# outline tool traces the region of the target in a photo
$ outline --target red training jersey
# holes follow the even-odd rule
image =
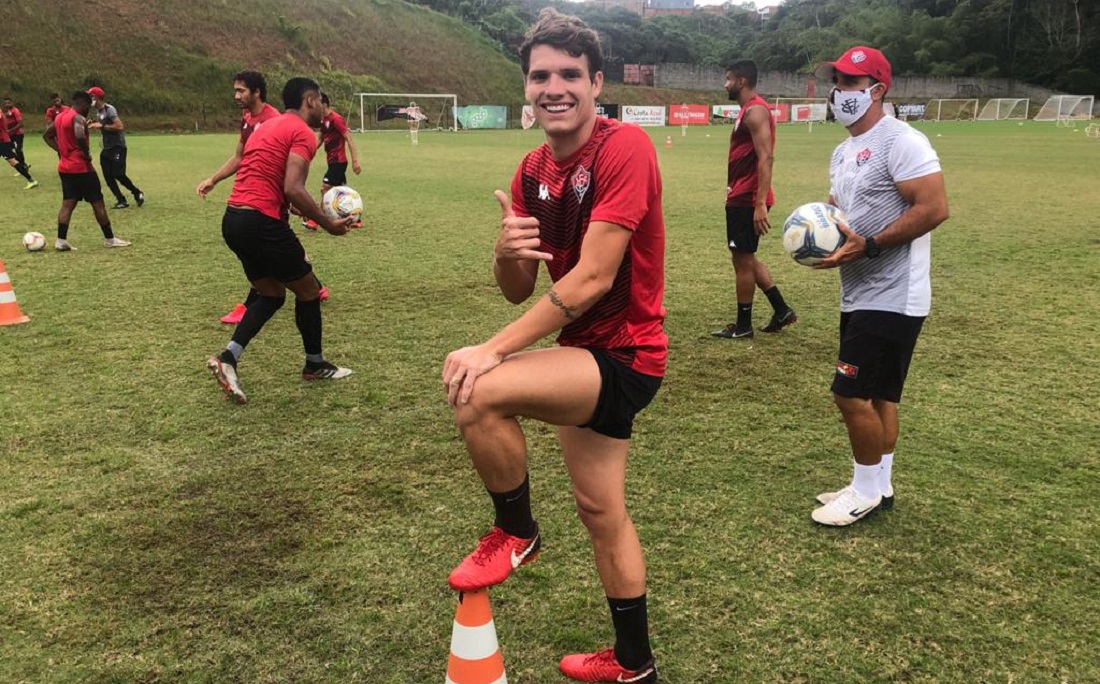
[[[45,111],[45,115],[46,121],[52,123],[60,113],[70,108],[68,105],[60,105],[58,106],[50,106]]]
[[[344,118],[334,110],[322,120],[322,135],[328,163],[347,163],[347,159],[344,136],[348,133],[349,129]]]
[[[10,111],[5,112],[7,121],[8,133],[11,135],[24,135],[23,124],[23,117],[21,112],[18,108],[13,106]]]
[[[242,146],[246,144],[251,134],[265,122],[270,120],[279,116],[280,114],[276,108],[266,102],[259,115],[253,115],[250,110],[245,110],[242,117],[240,136],[240,142]]]
[[[5,115],[2,109],[0,109],[0,143],[8,144],[12,142],[11,138],[8,132],[8,123]]]
[[[648,135],[638,126],[598,117],[591,139],[578,151],[564,160],[556,160],[546,143],[525,156],[510,186],[515,215],[539,218],[540,250],[553,254],[553,260],[545,263],[554,283],[571,271],[580,260],[582,241],[592,221],[610,222],[634,232],[610,291],[581,316],[562,328],[557,341],[561,346],[601,348],[637,372],[662,378],[667,364],[668,339],[663,327],[665,312],[663,305],[665,232],[662,214],[662,182],[654,148]]]
[[[317,145],[312,129],[297,113],[288,112],[270,120],[251,134],[238,170],[228,204],[251,207],[272,218],[285,221],[288,217],[288,202],[284,189],[287,161],[292,152],[310,162],[316,153]]]
[[[84,157],[84,148],[79,144],[76,132],[78,125],[83,131],[85,126],[84,118],[74,109],[67,108],[55,117],[53,123],[56,130],[59,153],[58,172],[64,174],[80,174],[92,172],[93,168],[90,161]]]
[[[771,133],[771,149],[774,153],[776,127],[774,118],[771,114],[771,109],[767,102],[757,94],[740,109],[730,139],[727,172],[727,206],[751,207],[755,206],[758,186],[758,161],[751,133],[747,127],[740,126],[742,119],[750,107],[763,106],[769,115],[769,125]],[[770,208],[775,202],[773,187],[769,189],[765,204]]]

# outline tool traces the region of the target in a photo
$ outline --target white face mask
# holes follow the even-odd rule
[[[842,91],[835,87],[830,91],[829,105],[837,121],[846,127],[850,127],[860,120],[868,111],[873,101],[871,91],[880,84],[873,84],[866,89],[855,91]]]

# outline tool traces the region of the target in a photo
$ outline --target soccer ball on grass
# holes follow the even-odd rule
[[[28,232],[23,237],[23,244],[27,251],[34,252],[41,251],[46,246],[46,240],[44,235],[38,232]]]

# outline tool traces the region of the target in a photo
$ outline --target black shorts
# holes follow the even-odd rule
[[[580,427],[589,428],[598,433],[615,439],[627,439],[631,437],[634,417],[652,401],[664,379],[637,372],[612,357],[611,353],[603,349],[587,348],[598,364],[601,380],[601,385],[596,407],[591,420]]]
[[[297,280],[309,274],[312,270],[303,247],[287,222],[275,219],[255,210],[227,207],[222,224],[222,232],[225,242],[240,260],[247,278],[252,281],[270,277],[284,283]]]
[[[122,177],[126,176],[127,153],[127,147],[113,146],[102,150],[100,156],[100,165],[105,177]]]
[[[726,206],[726,227],[728,248],[732,251],[747,253],[754,253],[758,250],[759,236],[755,231],[753,218],[754,214],[754,207]]]
[[[85,173],[75,174],[59,173],[64,200],[74,200],[95,203],[103,200],[102,187],[97,173],[93,170]]]
[[[333,187],[346,185],[346,174],[348,162],[330,162],[325,175],[323,179],[323,183]]]
[[[0,157],[7,159],[12,159],[16,158],[14,143],[10,142],[0,142]]]
[[[915,346],[925,318],[884,311],[857,311],[841,314],[839,356],[831,391],[838,396],[850,398],[880,399],[899,404]]]
[[[11,134],[12,143],[15,150],[19,150],[23,149],[24,135],[26,134]]]

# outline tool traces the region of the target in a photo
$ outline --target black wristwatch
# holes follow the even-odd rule
[[[865,256],[868,258],[875,258],[879,256],[882,250],[875,242],[874,237],[868,237],[865,241]]]

